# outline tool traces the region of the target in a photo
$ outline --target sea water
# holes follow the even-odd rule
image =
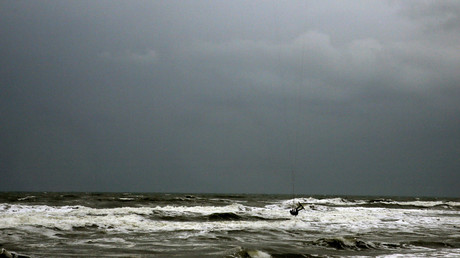
[[[34,257],[269,257],[460,257],[460,198],[420,198],[325,196],[248,195],[236,194],[155,194],[133,193],[0,193],[0,248]],[[299,202],[306,208],[296,216],[290,215],[289,210]]]

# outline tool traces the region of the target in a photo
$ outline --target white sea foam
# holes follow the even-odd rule
[[[351,207],[336,207],[329,211],[308,209],[294,218],[289,216],[283,202],[281,205],[268,205],[264,207],[248,207],[241,204],[234,204],[226,206],[172,206],[107,208],[99,209],[77,206],[69,206],[55,207],[43,205],[0,205],[0,228],[13,228],[44,227],[49,229],[70,230],[77,227],[85,227],[94,226],[109,231],[139,231],[150,232],[188,230],[211,232],[213,231],[230,230],[261,229],[284,230],[294,229],[315,230],[332,233],[343,232],[363,233],[371,231],[377,228],[411,232],[434,228],[441,228],[452,229],[454,225],[460,225],[460,218],[456,216],[437,216],[438,213],[459,215],[457,211],[424,210]],[[188,216],[192,214],[199,216],[205,216],[217,213],[232,213],[244,216],[258,216],[268,219],[253,221],[249,220],[197,221],[166,221],[149,219],[154,212],[161,212],[166,215],[177,216]]]
[[[25,196],[27,197],[19,198],[18,201],[23,201],[36,198],[35,196]]]
[[[267,258],[271,257],[271,255],[262,251],[258,250],[250,250],[246,252],[248,253],[248,255],[252,258]]]
[[[310,205],[319,205],[342,206],[358,206],[369,203],[377,202],[381,204],[393,205],[422,207],[431,208],[431,207],[447,205],[453,207],[460,207],[460,202],[450,201],[422,201],[418,200],[412,201],[397,201],[389,199],[382,199],[373,201],[365,200],[349,200],[342,198],[327,198],[319,199],[311,197],[306,198],[296,198],[289,200],[282,201],[281,204],[282,207],[290,207],[299,203]]]
[[[286,200],[281,202],[281,207],[287,208],[290,207],[297,205],[297,203],[301,203],[305,205],[322,205],[341,206],[356,206],[361,205],[366,203],[365,201],[361,200],[349,201],[345,199],[341,198],[332,198],[318,199],[311,197],[307,198],[295,198],[290,200]]]
[[[274,243],[284,249],[283,245],[298,246],[302,251],[307,244],[313,250],[317,244],[327,244],[323,248],[337,248],[332,245],[327,246],[329,240],[338,242],[351,250],[360,249],[354,237],[362,238],[365,248],[389,251],[394,255],[398,255],[397,248],[404,249],[404,254],[435,256],[458,254],[457,241],[460,222],[460,212],[457,208],[434,207],[440,205],[457,205],[446,201],[394,201],[389,199],[352,201],[342,198],[299,198],[288,200],[266,199],[251,207],[252,200],[233,202],[226,200],[216,199],[209,203],[205,200],[188,202],[188,200],[148,203],[144,206],[109,208],[93,208],[79,205],[69,206],[36,205],[17,202],[0,204],[0,238],[4,238],[6,242],[21,243],[28,239],[28,247],[60,249],[64,242],[71,249],[75,247],[112,249],[125,248],[141,250],[147,245],[155,245],[155,252],[168,253],[171,249],[189,251],[199,247],[204,250],[212,243],[213,247],[208,253],[222,251],[221,242],[229,241],[233,246],[248,243],[241,251],[248,254],[252,250],[269,250],[261,248]],[[289,215],[289,209],[298,202],[303,203],[306,208],[295,217]],[[448,240],[449,248],[443,249],[443,240],[436,242],[440,237]],[[258,251],[253,256],[262,256],[270,254]],[[253,241],[258,242],[258,246],[250,246]],[[120,197],[113,198],[119,204]],[[124,196],[120,198],[132,198],[132,196]],[[96,207],[97,201],[91,204]]]

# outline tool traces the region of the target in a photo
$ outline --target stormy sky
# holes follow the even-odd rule
[[[395,195],[460,197],[460,1],[115,1],[41,1],[0,1],[0,191],[95,191],[261,193],[292,193],[294,176],[294,193],[299,194]]]

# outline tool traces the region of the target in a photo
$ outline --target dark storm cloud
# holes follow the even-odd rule
[[[458,25],[460,21],[460,8],[458,4],[454,1],[444,1],[440,3],[433,1],[418,1],[420,2],[404,3],[402,9],[402,13],[414,20],[420,22],[419,26],[424,26],[423,32],[438,32],[442,33],[446,32],[450,32],[454,30],[458,31]]]
[[[15,2],[0,3],[1,43],[0,57],[1,71],[1,172],[6,181],[2,190],[145,191],[289,192],[291,188],[291,170],[296,171],[296,192],[331,194],[458,195],[460,130],[459,81],[460,59],[458,30],[453,25],[458,19],[459,4],[454,1],[435,2],[303,1],[278,2],[214,1],[97,1],[63,2],[59,1]]]

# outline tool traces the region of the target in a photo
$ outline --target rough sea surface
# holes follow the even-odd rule
[[[196,194],[90,193],[0,193],[0,248],[33,257],[235,257],[460,257],[460,198],[422,198],[323,196],[253,195]],[[296,217],[289,215],[289,209],[299,201],[306,207]]]

